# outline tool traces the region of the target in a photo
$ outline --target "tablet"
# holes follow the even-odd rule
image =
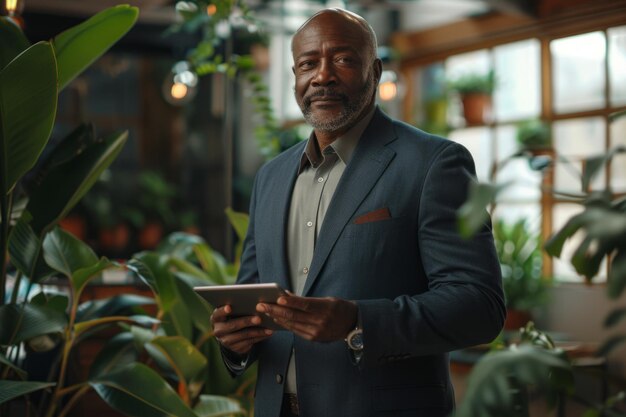
[[[229,304],[232,308],[232,315],[236,317],[255,315],[259,314],[256,310],[256,304],[260,302],[275,303],[280,295],[287,295],[286,291],[275,283],[224,285],[194,287],[195,291],[215,308]],[[262,322],[260,326],[276,330],[284,330],[284,328],[277,324],[270,318],[261,313]]]

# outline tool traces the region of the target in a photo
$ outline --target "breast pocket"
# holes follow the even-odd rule
[[[351,223],[346,226],[341,236],[343,238],[353,239],[355,238],[388,237],[392,237],[402,231],[403,227],[408,227],[408,225],[402,225],[405,221],[405,217],[397,217],[395,218],[390,218],[363,223],[357,224]]]

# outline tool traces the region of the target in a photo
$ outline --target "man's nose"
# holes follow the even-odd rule
[[[330,85],[336,83],[336,75],[332,63],[328,60],[321,60],[316,73],[312,81],[312,86],[325,86]]]

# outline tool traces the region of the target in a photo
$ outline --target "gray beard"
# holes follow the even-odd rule
[[[332,132],[344,129],[350,127],[356,123],[358,118],[369,103],[375,91],[376,86],[373,71],[370,71],[367,81],[363,88],[362,93],[353,99],[346,96],[342,96],[343,109],[339,116],[333,119],[324,119],[316,117],[311,110],[311,102],[305,97],[300,105],[301,110],[306,121],[310,125],[316,130],[322,132]]]

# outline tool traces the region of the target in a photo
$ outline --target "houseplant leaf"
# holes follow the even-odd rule
[[[138,363],[132,363],[114,371],[90,380],[90,384],[105,402],[113,408],[131,417],[142,417],[146,416],[157,417],[198,417],[193,411],[187,407],[176,393],[156,372],[145,365]]]
[[[13,345],[33,338],[37,336],[54,333],[60,333],[64,331],[67,325],[67,320],[66,315],[48,307],[38,306],[28,303],[23,305],[11,304],[0,306],[0,345]]]
[[[81,269],[90,267],[98,263],[98,258],[91,248],[71,234],[59,228],[56,228],[48,233],[44,239],[43,247],[45,260],[52,268],[62,273],[68,277],[70,277],[77,271]]]
[[[33,231],[37,234],[41,233],[66,215],[93,185],[104,171],[115,159],[123,147],[128,137],[128,131],[112,135],[100,142],[94,143],[74,158],[63,164],[58,165],[51,169],[32,193],[27,208],[33,217],[32,225]],[[57,185],[63,183],[63,188]]]
[[[127,365],[137,360],[138,354],[135,348],[133,335],[129,332],[124,332],[116,335],[106,343],[95,358],[89,370],[89,378],[93,380],[112,371],[113,369]]]
[[[0,71],[20,53],[29,47],[30,43],[18,26],[9,19],[3,16],[4,17],[0,17]]]
[[[52,47],[48,42],[40,42],[30,47],[16,57],[0,71],[0,142],[0,193],[6,194],[15,184],[36,162],[49,138],[55,118],[57,102],[57,87],[56,62]]]
[[[137,307],[154,304],[156,302],[153,298],[131,294],[123,294],[104,299],[90,300],[80,304],[77,311],[76,322],[88,320],[115,315],[125,315]]]
[[[61,33],[54,38],[53,43],[57,57],[59,72],[59,89],[62,89],[79,74],[105,52],[132,28],[138,16],[138,8],[125,5],[119,5],[105,10],[93,16],[84,22]]]
[[[96,327],[100,328],[104,325],[122,323],[129,323],[147,326],[158,324],[158,320],[146,315],[139,315],[135,316],[110,316],[76,323],[74,329],[76,337],[80,337],[84,333]]]
[[[150,356],[165,370],[172,371],[179,377],[177,378],[184,380],[187,384],[194,380],[207,364],[207,359],[195,347],[188,339],[180,336],[162,336],[152,339],[145,347]]]
[[[240,415],[244,416],[248,413],[241,406],[239,402],[231,398],[212,395],[201,395],[197,404],[194,408],[194,410],[199,417],[212,417],[223,416]]]
[[[21,396],[43,389],[54,386],[56,384],[54,383],[27,381],[0,380],[0,404]]]
[[[471,181],[468,200],[460,207],[457,214],[458,218],[458,226],[460,234],[465,238],[473,236],[482,226],[488,218],[488,214],[486,207],[493,201],[500,191],[509,186],[510,182],[498,185],[482,183],[472,182]]]
[[[25,371],[18,367],[9,360],[1,353],[0,354],[0,364],[9,368],[13,370],[19,378],[24,379],[28,378],[27,377],[27,373]]]

